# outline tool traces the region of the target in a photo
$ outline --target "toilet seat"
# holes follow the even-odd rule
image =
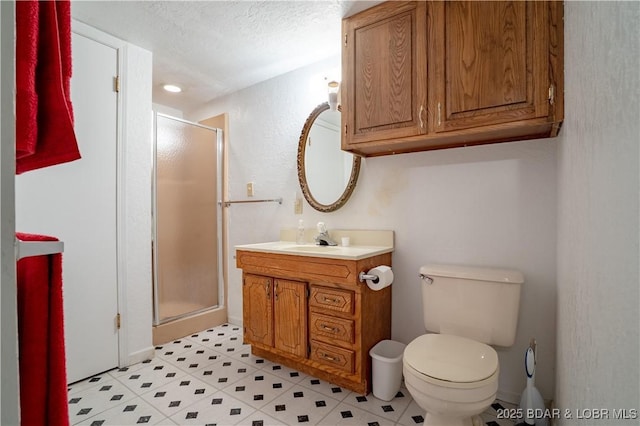
[[[442,334],[425,334],[413,340],[406,348],[404,352],[404,363],[414,371],[422,376],[424,380],[446,387],[465,387],[482,384],[481,382],[491,381],[495,380],[498,373],[498,357],[496,351],[488,345],[464,337]]]

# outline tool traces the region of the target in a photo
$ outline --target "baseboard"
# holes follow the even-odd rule
[[[502,401],[513,404],[518,405],[520,404],[521,395],[511,392],[502,391],[499,389],[497,393],[497,399],[501,400]]]
[[[155,354],[155,350],[153,346],[144,349],[130,354],[127,357],[125,361],[125,365],[120,365],[120,368],[130,366],[137,363],[154,358]]]
[[[235,317],[229,316],[228,319],[228,323],[235,326],[242,328],[243,324],[243,322],[242,317]]]
[[[519,406],[521,398],[521,394],[517,394],[512,392],[507,392],[498,390],[496,398],[499,400]],[[545,408],[549,409],[553,407],[554,401],[552,400],[544,399]]]
[[[176,339],[210,328],[223,324],[228,322],[227,315],[227,309],[224,307],[219,308],[195,314],[153,327],[152,333],[154,345],[161,345]]]

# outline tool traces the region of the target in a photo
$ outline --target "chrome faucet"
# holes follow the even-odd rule
[[[317,227],[319,234],[315,237],[316,245],[327,246],[337,246],[337,244],[329,235],[324,222],[318,222]]]

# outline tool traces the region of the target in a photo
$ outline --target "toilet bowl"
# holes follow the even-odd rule
[[[406,386],[416,403],[426,411],[425,425],[457,426],[482,425],[481,418],[473,418],[486,410],[494,400],[497,392],[499,371],[497,353],[489,346],[463,337],[441,334],[427,334],[414,339],[405,350],[403,358],[403,372]]]
[[[417,404],[425,411],[424,426],[479,426],[484,425],[479,415],[494,402],[498,390],[499,364],[497,352],[489,344],[507,347],[514,343],[519,308],[520,288],[523,278],[521,273],[513,270],[480,268],[448,265],[429,265],[421,268],[424,324],[429,333],[419,336],[407,345],[403,354],[403,372],[406,387]]]

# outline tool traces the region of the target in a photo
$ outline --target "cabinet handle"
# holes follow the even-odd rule
[[[336,333],[338,332],[338,328],[336,327],[332,327],[325,324],[321,324],[321,328],[326,331],[330,331],[331,332]]]
[[[333,298],[329,298],[325,296],[323,298],[324,303],[325,302],[337,303],[340,301],[337,299]]]
[[[323,358],[333,362],[337,362],[338,360],[338,359],[329,355],[325,353],[320,353],[320,356]]]
[[[438,120],[438,126],[441,126],[441,103],[439,102],[437,106]]]
[[[425,109],[423,105],[420,106],[419,115],[420,126],[423,130],[424,128],[424,121],[423,116]]]
[[[271,284],[270,280],[268,280],[265,285],[266,291],[266,296],[268,300],[270,297],[270,284]]]

